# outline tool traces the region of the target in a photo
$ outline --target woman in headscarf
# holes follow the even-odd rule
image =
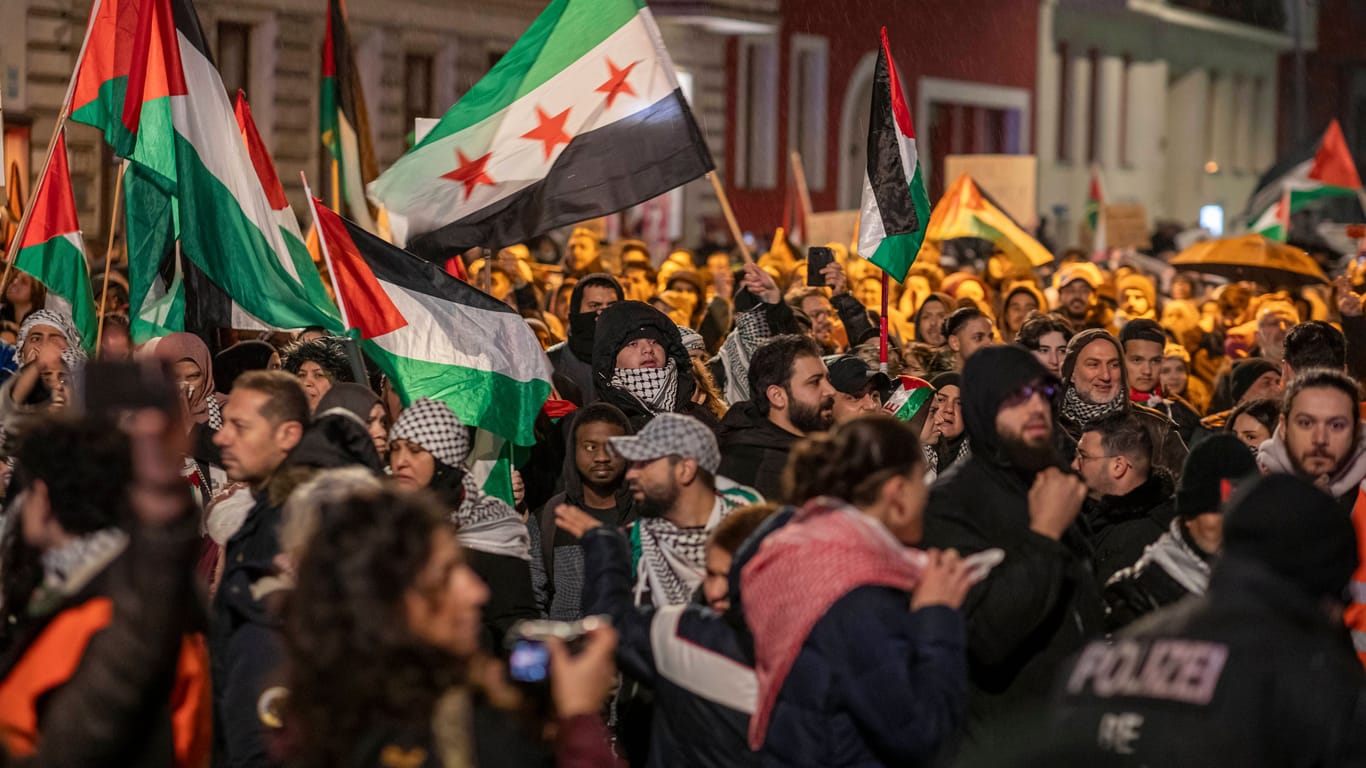
[[[216,383],[222,393],[227,394],[231,392],[234,382],[239,375],[250,370],[278,370],[281,366],[280,354],[272,345],[264,341],[250,340],[237,343],[219,352],[213,362],[213,372]]]
[[[471,568],[490,586],[492,595],[484,611],[485,647],[496,648],[510,627],[520,620],[539,616],[531,584],[529,532],[519,514],[507,502],[486,494],[465,467],[472,448],[469,432],[446,404],[421,397],[402,412],[389,433],[389,469],[400,486],[409,489],[430,488],[449,509],[449,517],[456,526],[460,543],[469,550]]]
[[[190,450],[185,459],[182,474],[192,486],[198,506],[202,509],[227,482],[226,474],[219,465],[221,458],[220,450],[211,441],[223,424],[222,407],[226,399],[216,391],[210,353],[204,342],[195,334],[180,332],[156,339],[147,351],[169,369],[178,395],[188,417],[190,433]]]
[[[389,439],[388,435],[391,424],[391,419],[380,397],[363,384],[344,382],[334,385],[319,401],[314,415],[320,417],[335,409],[341,409],[353,415],[363,423],[374,442],[376,450],[382,459],[387,456]]]

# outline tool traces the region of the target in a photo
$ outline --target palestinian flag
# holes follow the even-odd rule
[[[365,186],[379,175],[378,168],[372,143],[365,101],[356,65],[342,0],[329,0],[322,59],[322,79],[320,97],[320,120],[321,140],[329,159],[332,209],[346,214],[371,232],[377,231],[372,213],[364,192]]]
[[[920,167],[911,117],[891,54],[885,27],[881,31],[881,44],[875,72],[869,121],[867,164],[861,204],[858,252],[900,282],[904,280],[923,243],[931,209]]]
[[[553,0],[499,63],[446,113],[427,136],[368,187],[371,198],[387,210],[395,242],[426,258],[443,261],[453,252],[475,245],[496,247],[520,243],[554,228],[615,212],[662,194],[711,170],[714,163],[684,98],[654,19],[642,0]]]
[[[291,207],[271,157],[259,133],[244,93],[240,89],[234,101],[234,116],[253,168],[260,183],[289,252],[295,272],[302,276],[312,275],[319,279],[305,279],[301,281],[303,289],[316,306],[330,307],[332,303],[321,280],[296,217]],[[233,328],[251,328],[255,326],[238,324],[256,320],[235,304]]]
[[[1355,198],[1360,196],[1362,183],[1338,121],[1333,119],[1320,140],[1284,159],[1262,177],[1248,205],[1250,225],[1264,218],[1269,210],[1275,208],[1287,190],[1292,193],[1290,214],[1322,200],[1340,197]]]
[[[230,304],[193,298],[220,290],[262,323],[279,329],[315,325],[339,332],[340,323],[332,306],[314,302],[319,289],[304,284],[319,280],[315,271],[300,272],[244,144],[219,74],[210,59],[199,22],[189,0],[99,0],[92,12],[85,51],[74,82],[72,119],[100,127],[115,150],[134,164],[128,174],[130,296],[137,314],[179,267],[167,267],[177,240],[184,264],[186,329],[232,325]]]
[[[1299,197],[1305,193],[1294,192],[1286,187],[1277,201],[1260,214],[1249,226],[1249,232],[1260,234],[1269,240],[1275,240],[1281,242],[1287,242],[1290,228],[1290,214],[1297,204],[1303,206],[1303,200]]]
[[[65,130],[60,128],[51,158],[38,182],[29,218],[14,238],[15,267],[31,276],[47,288],[47,306],[69,314],[81,336],[82,345],[88,353],[94,351],[97,332],[97,315],[92,296],[91,285],[70,177]]]
[[[522,446],[534,444],[533,423],[551,391],[549,363],[533,331],[514,309],[444,272],[438,264],[419,258],[388,243],[326,208],[316,197],[312,205],[324,254],[331,268],[346,327],[358,330],[365,351],[391,379],[404,404],[422,397],[445,401],[462,421]]]
[[[949,186],[930,217],[925,238],[925,250],[942,247],[942,241],[961,238],[977,238],[989,241],[1019,269],[1030,270],[1053,261],[1054,257],[1046,248],[1030,235],[982,188],[968,174],[963,174]]]
[[[886,412],[891,414],[901,422],[910,422],[936,394],[935,389],[925,380],[904,374],[894,381],[893,386],[883,407]]]

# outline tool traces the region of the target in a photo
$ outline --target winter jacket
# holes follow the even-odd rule
[[[782,474],[792,447],[801,437],[776,425],[765,416],[759,414],[756,405],[747,401],[733,405],[721,422],[719,445],[722,458],[718,473],[739,483],[753,487],[766,498],[775,499],[782,497]]]
[[[1191,539],[1181,519],[1171,521],[1168,531],[1147,547],[1136,562],[1114,574],[1105,584],[1103,595],[1106,605],[1108,627],[1113,630],[1126,626],[1142,616],[1191,595],[1203,595],[1207,589],[1213,556],[1204,552]]]
[[[639,330],[646,328],[666,339],[665,354],[676,363],[678,377],[673,411],[696,417],[715,431],[720,426],[707,407],[692,402],[696,384],[688,352],[682,343],[678,328],[666,315],[646,303],[627,301],[610,306],[599,316],[595,332],[593,359],[593,377],[597,398],[618,407],[628,418],[636,433],[656,415],[634,394],[611,384],[617,354]]]
[[[1092,643],[1059,676],[1058,703],[1053,731],[1058,741],[1036,765],[1141,766],[1359,766],[1366,760],[1366,682],[1340,622],[1331,621],[1317,600],[1260,562],[1227,554],[1213,575],[1208,595],[1182,601],[1131,626],[1111,645]]]
[[[839,599],[813,627],[785,679],[770,719],[761,757],[763,765],[826,768],[930,765],[938,747],[958,731],[967,694],[962,682],[967,677],[963,615],[945,606],[932,606],[910,612],[908,593],[888,587],[860,586]]]
[[[1179,396],[1164,397],[1161,401],[1151,400],[1144,405],[1166,416],[1176,424],[1177,431],[1181,438],[1188,448],[1192,446],[1196,435],[1201,428],[1201,417],[1194,407]]]
[[[546,349],[553,371],[552,380],[561,397],[581,407],[596,400],[592,363],[596,321],[584,323],[574,321],[581,313],[584,289],[590,284],[602,287],[612,287],[615,291],[618,303],[624,299],[624,294],[620,286],[612,276],[604,274],[590,274],[579,280],[571,292],[569,307],[570,326],[566,329],[567,340]]]
[[[605,526],[621,529],[635,518],[631,490],[621,477],[613,507],[604,509],[589,507],[585,500],[582,477],[576,463],[575,443],[579,416],[577,412],[564,420],[565,447],[563,464],[560,470],[564,490],[547,501],[537,515],[532,515],[527,522],[531,540],[531,568],[532,586],[537,605],[543,615],[555,620],[574,620],[584,615],[581,597],[584,577],[583,556],[579,540],[558,528],[555,523],[555,509],[563,503],[576,506],[598,519]]]
[[[1167,530],[1175,515],[1173,498],[1174,484],[1165,471],[1156,468],[1145,482],[1124,496],[1105,496],[1098,500],[1088,499],[1081,514],[1082,528],[1093,551],[1093,560],[1098,584],[1105,585],[1116,571],[1133,564],[1142,554],[1145,548],[1154,542]]]
[[[505,650],[503,641],[511,627],[521,620],[539,618],[540,614],[533,592],[529,561],[511,555],[490,553],[465,547],[463,551],[470,567],[489,588],[489,598],[482,608],[483,622],[482,648],[500,655]]]
[[[696,604],[656,608],[650,604],[633,606],[631,556],[625,536],[608,525],[587,532],[582,539],[585,568],[584,606],[587,614],[608,614],[619,634],[617,656],[622,673],[654,689],[654,710],[651,725],[648,766],[717,767],[758,766],[758,756],[748,748],[747,730],[757,694],[757,684],[752,667],[752,655],[743,626]]]
[[[203,634],[204,617],[195,595],[192,567],[199,540],[196,521],[190,516],[165,527],[135,528],[125,547],[107,553],[108,563],[91,565],[94,575],[51,609],[20,625],[0,661],[0,763],[6,751],[30,766],[160,766],[204,764],[208,757],[211,719],[207,655]]]
[[[278,535],[280,509],[263,490],[240,528],[225,545],[223,575],[213,605],[209,642],[212,676],[214,723],[214,768],[241,768],[276,765],[270,756],[269,745],[276,722],[267,723],[269,710],[282,706],[285,653],[277,615],[269,598],[273,593],[274,558],[279,551]]]
[[[995,415],[1002,398],[1025,382],[1049,378],[1041,364],[1022,348],[992,347],[969,358],[963,377],[975,385],[964,388],[963,415],[974,454],[955,465],[931,487],[925,518],[923,547],[954,548],[965,555],[994,547],[1004,549],[1005,558],[984,581],[971,588],[963,607],[967,622],[969,673],[972,693],[961,764],[998,752],[1011,742],[1004,725],[1012,712],[1035,710],[1048,696],[1057,667],[1090,638],[1102,633],[1104,612],[1099,589],[1090,566],[1087,542],[1075,523],[1058,541],[1030,530],[1028,494],[1035,475],[1012,466],[995,430]],[[983,376],[983,366],[995,375]]]

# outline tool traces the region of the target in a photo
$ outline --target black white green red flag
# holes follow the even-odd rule
[[[335,282],[337,296],[347,327],[358,330],[364,350],[390,378],[405,405],[421,397],[444,401],[462,421],[524,447],[534,444],[534,419],[551,392],[549,363],[532,329],[514,309],[443,271],[438,265],[395,247],[327,208],[314,197],[313,206],[321,243]]]
[[[904,280],[922,245],[930,217],[931,208],[920,168],[911,116],[890,51],[886,31],[883,27],[874,77],[869,126],[867,162],[861,205],[858,248],[859,254],[871,261],[900,282]]]
[[[710,171],[714,163],[683,95],[656,23],[642,0],[553,0],[500,62],[444,115],[428,135],[368,187],[369,196],[387,211],[394,242],[425,258],[443,260],[454,251],[473,246],[500,246],[523,242],[550,229],[618,211],[657,196]]]

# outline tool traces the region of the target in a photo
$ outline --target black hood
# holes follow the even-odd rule
[[[802,437],[778,426],[765,416],[759,413],[758,409],[752,401],[742,401],[731,406],[721,421],[721,437],[725,445],[730,448],[747,445],[771,448],[778,450],[787,450]]]
[[[580,507],[584,507],[583,483],[576,464],[576,443],[578,426],[587,418],[597,421],[616,422],[626,427],[628,436],[632,432],[626,415],[617,408],[608,403],[598,402],[577,410],[570,416],[564,433],[565,441],[565,457],[562,468],[565,502]],[[618,510],[625,512],[631,505],[632,500],[629,485],[624,481],[624,472],[620,485],[615,494]]]
[[[1056,384],[1054,379],[1032,353],[1022,347],[1010,345],[983,348],[967,359],[962,372],[962,409],[966,433],[969,437],[974,454],[983,456],[998,464],[1007,464],[995,426],[996,415],[1003,399],[1030,382],[1039,380]]]
[[[665,353],[675,362],[678,372],[678,382],[675,410],[679,411],[691,401],[695,386],[690,357],[682,342],[678,326],[662,312],[647,304],[635,301],[624,301],[606,308],[599,317],[596,325],[592,363],[594,382],[600,397],[606,397],[605,393],[617,391],[609,384],[615,370],[615,360],[618,353],[628,342],[638,337],[641,332],[664,341]],[[622,405],[614,399],[612,404]]]
[[[329,414],[317,419],[306,428],[300,441],[290,452],[284,461],[285,466],[296,467],[300,466],[327,469],[356,465],[362,466],[378,473],[383,471],[383,465],[367,430],[361,421],[349,414]]]
[[[615,277],[607,273],[597,272],[586,275],[577,281],[571,292],[569,311],[571,316],[580,312],[584,290],[593,285],[609,284],[614,290],[619,302],[624,300],[624,293],[622,287]]]

